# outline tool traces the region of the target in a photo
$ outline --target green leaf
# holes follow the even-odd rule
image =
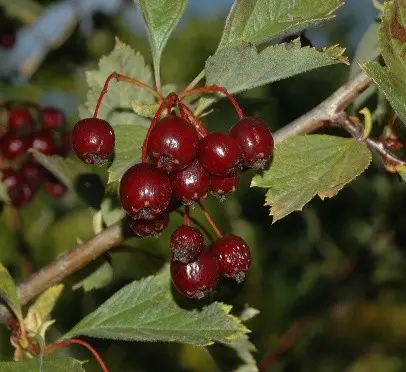
[[[87,71],[86,78],[89,89],[86,102],[79,107],[79,114],[80,118],[86,118],[92,116],[98,98],[107,78],[111,73],[115,72],[129,76],[149,85],[152,83],[152,74],[150,69],[145,63],[144,59],[140,53],[135,53],[132,48],[124,44],[117,39],[114,50],[109,55],[102,58],[99,63],[99,70]],[[131,106],[131,102],[135,101],[139,104],[150,104],[154,103],[153,96],[146,90],[127,82],[118,82],[113,79],[108,86],[108,91],[104,97],[97,117],[108,120],[113,127],[117,124],[142,124],[146,125],[149,122],[134,113]]]
[[[0,372],[67,372],[86,372],[82,367],[83,362],[81,362],[72,358],[64,357],[47,357],[43,359],[39,358],[29,360],[27,359],[22,362],[0,362]]]
[[[148,31],[148,36],[153,59],[154,69],[155,76],[160,76],[160,62],[162,53],[166,45],[168,40],[183,14],[188,1],[186,0],[156,0],[152,1],[148,0],[138,0],[136,1],[141,9]]]
[[[50,314],[54,308],[57,301],[63,290],[64,286],[63,284],[56,284],[48,289],[40,295],[33,305],[30,307],[28,312],[36,312],[40,315],[41,319],[46,319]]]
[[[21,307],[20,303],[18,299],[17,290],[13,279],[5,267],[0,263],[0,299],[4,301],[14,313],[18,319],[23,320],[22,314]]]
[[[274,217],[273,223],[294,211],[301,210],[314,196],[319,195],[322,199],[335,196],[342,187],[360,174],[368,167],[371,160],[371,153],[365,144],[352,139],[348,139],[325,135],[309,135],[295,137],[283,142],[276,147],[274,154],[274,158],[269,170],[265,171],[262,175],[258,175],[253,178],[251,186],[263,187],[269,189],[266,195],[266,205],[271,206],[271,213]]]
[[[161,273],[129,284],[115,294],[95,311],[78,323],[64,338],[68,338],[82,335],[94,337],[132,341],[159,341],[187,343],[201,346],[217,342],[226,343],[249,331],[241,323],[239,319],[234,317],[229,314],[231,307],[220,303],[214,303],[200,310],[186,310],[179,306],[174,300],[171,293],[169,267],[166,267]]]
[[[252,353],[257,351],[255,345],[251,343],[247,335],[246,334],[240,336],[226,345],[234,349],[239,358],[243,361],[243,365],[234,370],[234,372],[255,372],[259,371],[256,361],[252,354]]]
[[[1,181],[0,183],[0,202],[9,203],[10,201],[10,199],[7,191],[3,183]]]
[[[82,288],[84,292],[88,292],[94,290],[102,288],[110,283],[113,278],[113,271],[112,267],[109,262],[106,261],[101,265],[92,273],[84,279],[73,286],[73,290],[76,290]]]
[[[108,226],[110,226],[125,217],[125,215],[126,215],[117,198],[106,198],[101,204],[101,208],[100,210],[102,214],[102,218],[104,223]]]
[[[109,184],[119,180],[125,171],[132,165],[140,161],[141,155],[141,148],[148,129],[144,126],[139,125],[135,126],[123,125],[116,125],[114,129],[116,138],[116,150],[114,159],[108,171],[109,174],[108,179]]]
[[[239,44],[249,42],[255,44],[259,44],[272,39],[291,33],[295,33],[308,27],[313,26],[330,19],[334,17],[333,12],[343,4],[343,0],[235,0],[227,19],[221,40],[219,45],[219,49],[229,45]]]

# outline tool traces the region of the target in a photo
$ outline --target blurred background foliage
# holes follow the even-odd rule
[[[295,213],[273,225],[261,190],[248,188],[252,174],[245,174],[238,192],[219,207],[212,197],[205,204],[224,231],[238,232],[253,248],[253,265],[247,282],[243,286],[224,283],[214,299],[235,305],[236,312],[243,310],[247,303],[261,312],[247,324],[252,331],[250,338],[257,348],[256,359],[274,359],[272,371],[353,372],[393,372],[406,370],[405,346],[406,326],[405,264],[406,260],[406,218],[402,211],[406,201],[406,187],[397,176],[385,173],[379,159],[375,159],[368,171],[330,200],[314,200],[300,213]],[[116,37],[142,53],[147,61],[151,60],[142,21],[131,1],[107,0],[56,1],[7,0],[0,1],[9,17],[14,19],[20,30],[15,49],[0,54],[0,99],[29,100],[63,109],[72,126],[77,118],[77,106],[84,98],[86,91],[84,72],[95,67],[100,57],[110,52]],[[74,195],[69,193],[56,202],[40,191],[32,203],[21,211],[20,227],[12,226],[7,208],[0,216],[0,261],[6,264],[18,282],[65,251],[94,235],[92,210]],[[85,293],[80,289],[73,291],[71,287],[98,267],[99,261],[70,278],[54,313],[57,322],[51,337],[67,330],[127,282],[156,272],[168,258],[168,237],[181,221],[181,216],[172,215],[169,229],[158,239],[130,239],[110,255],[113,273],[110,283],[102,288]],[[209,55],[215,50],[231,1],[191,1],[188,11],[164,53],[162,64],[163,83],[176,83],[178,87],[184,86],[199,73]],[[216,346],[205,349],[179,345],[92,341],[105,358],[112,371],[233,371],[236,361],[231,351]],[[275,130],[312,108],[348,79],[349,67],[337,65],[242,94],[239,98],[248,114],[254,114],[266,119]],[[348,0],[336,19],[316,29],[308,30],[307,35],[317,48],[338,43],[348,48],[347,53],[352,59],[361,36],[378,15],[369,0]],[[227,102],[220,102],[205,120],[210,129],[230,128],[236,118]],[[0,327],[0,360],[10,359],[12,352],[5,327]],[[88,362],[89,371],[97,371],[97,365]],[[195,217],[205,224],[198,210]]]

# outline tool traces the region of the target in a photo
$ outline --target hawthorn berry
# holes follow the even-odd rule
[[[63,132],[60,137],[61,143],[61,152],[64,154],[68,154],[71,150],[72,152],[72,136],[71,132]]]
[[[45,190],[47,191],[48,195],[56,199],[61,197],[66,193],[67,189],[68,188],[55,177],[49,174],[45,182]]]
[[[172,281],[176,289],[182,294],[188,297],[199,299],[202,299],[204,296],[212,291],[216,285],[219,277],[219,272],[217,263],[214,257],[206,251],[202,251],[194,260],[186,264],[179,262],[172,261],[170,269]]]
[[[271,133],[265,122],[260,119],[253,117],[247,117],[238,121],[230,130],[230,134],[237,142],[243,155],[243,165],[249,167],[256,169],[263,169],[267,160],[269,159],[272,154],[274,147],[274,141]]]
[[[30,202],[31,201],[34,194],[33,191],[30,186],[26,183],[22,183],[21,187],[17,196],[12,201],[12,203],[15,207],[20,208],[24,206]]]
[[[170,176],[172,188],[174,193],[184,204],[189,205],[202,200],[206,197],[209,190],[210,182],[210,176],[206,169],[201,165],[198,159],[195,159],[192,164],[185,169],[173,172]]]
[[[191,261],[201,253],[203,246],[203,236],[201,232],[197,229],[187,225],[182,225],[173,232],[170,239],[170,249],[172,253],[172,261],[179,261],[185,264]]]
[[[120,185],[119,195],[122,206],[129,216],[138,219],[152,219],[159,214],[165,211],[169,204],[172,195],[172,191],[169,178],[163,171],[154,167],[153,165],[145,163],[141,163],[135,165],[127,170],[124,174],[121,180]]]
[[[44,167],[37,163],[32,161],[28,161],[23,164],[20,169],[20,172],[25,182],[29,185],[32,190],[35,190],[39,188],[44,181],[46,173],[46,171]]]
[[[27,147],[25,138],[18,135],[14,132],[8,132],[1,137],[0,144],[0,151],[4,158],[11,161],[14,161],[21,157],[25,152]]]
[[[202,139],[200,140],[198,150],[198,155],[200,163],[212,174],[217,175],[225,175],[233,173],[236,170],[242,159],[241,151],[235,139],[226,133],[216,132],[212,132]]]
[[[33,129],[34,125],[34,121],[29,110],[24,107],[15,107],[9,109],[8,116],[8,129],[11,131],[17,131],[20,133],[27,133]]]
[[[238,185],[239,180],[240,176],[238,172],[234,172],[236,173],[230,175],[222,176],[211,175],[210,182],[210,189],[213,195],[220,197],[224,197],[225,194],[231,193],[235,191]]]
[[[169,217],[168,213],[163,213],[152,219],[129,219],[129,226],[136,236],[143,237],[155,237],[159,235],[167,226],[169,221]]]
[[[62,128],[64,124],[65,120],[64,114],[59,110],[54,108],[43,108],[39,110],[39,119],[41,123],[43,128],[49,130],[57,130]]]
[[[211,246],[211,251],[218,263],[220,273],[229,278],[235,279],[239,283],[243,281],[249,268],[251,260],[251,255],[250,250],[246,242],[241,238],[235,235],[230,234],[219,239]]]
[[[102,165],[107,162],[114,151],[115,145],[115,137],[114,130],[108,122],[104,120],[96,118],[87,118],[78,121],[75,126],[72,132],[72,147],[77,156],[84,162],[87,164],[91,164]]]
[[[154,164],[168,173],[174,170],[179,170],[184,168],[191,164],[196,155],[198,144],[198,136],[196,130],[189,122],[182,118],[174,115],[168,115],[160,120],[153,128],[148,138],[147,149],[149,157]]]
[[[23,183],[24,183],[23,179],[20,174],[15,171],[11,169],[7,168],[0,170],[0,179],[6,190],[10,199],[13,204],[18,199],[21,192]]]
[[[57,150],[55,142],[51,135],[49,131],[44,130],[38,131],[31,133],[28,137],[28,148],[30,148],[46,155],[52,155],[56,154],[56,150]]]

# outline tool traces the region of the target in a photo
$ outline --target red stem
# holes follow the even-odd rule
[[[193,112],[188,106],[181,102],[180,103],[179,101],[178,106],[180,113],[186,116],[186,120],[190,121],[195,127],[199,135],[203,138],[208,134],[202,122],[195,116]],[[188,120],[187,116],[188,117],[190,118]]]
[[[209,213],[200,201],[199,204],[199,205],[205,217],[212,227],[216,234],[219,239],[223,237],[222,233],[221,232],[217,226]]]
[[[179,99],[181,99],[189,95],[196,94],[211,92],[219,92],[225,95],[230,101],[233,105],[236,111],[239,118],[240,119],[244,118],[244,114],[241,108],[238,103],[232,95],[223,87],[216,85],[209,85],[211,86],[206,86],[198,88],[187,90],[179,94]]]

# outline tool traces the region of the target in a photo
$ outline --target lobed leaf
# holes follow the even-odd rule
[[[273,223],[294,211],[298,211],[315,196],[319,195],[322,199],[335,196],[342,187],[360,174],[369,166],[371,159],[371,153],[365,144],[352,139],[340,138],[335,136],[321,135],[309,135],[295,137],[283,142],[276,147],[273,161],[269,169],[253,178],[251,186],[261,187],[269,189],[266,195],[266,205],[271,206],[271,213],[274,217]]]
[[[0,300],[4,301],[9,307],[20,321],[24,318],[22,316],[21,306],[18,298],[17,291],[15,284],[13,279],[6,268],[0,263]]]
[[[67,357],[45,357],[47,358],[30,359],[26,359],[21,362],[0,362],[0,372],[68,372],[86,372],[82,367],[83,362]]]

